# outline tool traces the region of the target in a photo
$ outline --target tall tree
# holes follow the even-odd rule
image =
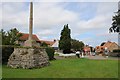
[[[112,24],[112,27],[109,28],[109,32],[116,32],[120,34],[120,1],[118,4],[118,10],[114,16],[113,15],[112,22],[113,20]]]
[[[71,35],[71,30],[69,29],[68,24],[66,25],[64,25],[64,27],[62,31],[61,30],[61,35],[59,43],[59,48],[64,51],[70,51],[71,47],[71,37],[70,33]]]

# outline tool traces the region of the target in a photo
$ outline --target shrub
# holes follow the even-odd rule
[[[113,50],[113,52],[109,53],[109,56],[116,57],[120,57],[120,49],[117,49]]]
[[[49,47],[45,49],[47,50],[46,51],[48,55],[50,61],[51,60],[55,60],[54,55],[55,50],[53,48]]]
[[[0,49],[2,49],[2,53],[0,52],[2,55],[2,64],[7,64],[9,57],[13,52],[14,51],[14,47],[12,46],[0,46]]]
[[[120,54],[120,49],[116,49],[112,51],[114,52],[112,53],[118,53],[119,52]]]
[[[63,53],[66,54],[75,53],[73,51],[69,50],[63,50]]]
[[[116,52],[117,53],[113,52],[115,53],[112,52],[108,54],[110,55],[108,56],[116,57],[120,57],[120,53]]]

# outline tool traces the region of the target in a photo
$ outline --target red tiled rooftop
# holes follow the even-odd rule
[[[20,33],[23,35],[20,37],[20,40],[28,40],[29,36],[29,34],[24,33]],[[37,36],[33,34],[32,37],[34,40],[39,41],[38,37]]]
[[[40,42],[44,42],[49,45],[52,46],[55,42],[54,41],[50,41],[40,40]]]
[[[106,42],[103,46],[96,46],[96,48],[102,48],[109,47],[113,44],[114,44],[118,45],[114,42],[111,42],[110,41]]]
[[[52,41],[42,40],[38,40],[40,39],[35,35],[33,33],[32,37],[33,39],[41,43],[41,42],[45,42],[47,44],[51,46],[56,42]],[[29,36],[29,34],[25,33],[21,33],[22,35],[20,38],[21,41],[25,41],[28,40]]]

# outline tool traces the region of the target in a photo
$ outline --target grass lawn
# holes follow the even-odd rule
[[[3,74],[3,78],[118,78],[118,61],[116,60],[97,60],[81,59],[64,59],[62,60],[55,60],[50,62],[51,64],[50,66],[38,69],[13,69],[9,68],[5,65],[3,65]]]

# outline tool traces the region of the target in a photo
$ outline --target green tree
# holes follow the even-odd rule
[[[7,32],[5,32],[2,28],[0,32],[0,33],[2,36],[2,45],[16,45],[15,41],[19,40],[20,36],[22,36],[22,34],[20,34],[18,30],[15,28],[13,29],[12,29]]]
[[[78,40],[72,39],[71,42],[71,48],[74,50],[83,50],[84,44],[83,42]]]
[[[71,47],[71,37],[70,33],[71,35],[71,30],[69,29],[68,24],[66,25],[64,25],[64,27],[62,31],[61,30],[61,35],[59,43],[59,46],[60,50],[66,51],[64,50],[69,51],[70,51]]]
[[[8,43],[7,38],[7,33],[2,29],[1,28],[0,35],[1,39],[0,40],[2,41],[2,45],[6,45]]]
[[[0,45],[2,45],[2,35],[0,31]]]
[[[120,10],[119,8],[118,10],[114,16],[113,15],[112,22],[113,20],[112,25],[113,26],[109,28],[109,32],[116,32],[120,34]],[[119,3],[119,7],[120,9],[120,1]]]

